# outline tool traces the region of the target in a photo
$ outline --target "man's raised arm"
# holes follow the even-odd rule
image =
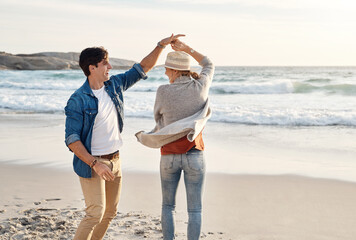
[[[180,37],[184,36],[186,35],[181,34],[173,35],[173,34],[169,37],[165,38],[158,42],[158,43],[154,50],[150,53],[144,58],[142,60],[140,63],[141,66],[145,73],[146,73],[152,69],[155,65],[157,62],[158,58],[163,50],[166,46]]]

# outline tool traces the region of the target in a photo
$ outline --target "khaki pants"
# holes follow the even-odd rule
[[[88,240],[90,239],[95,240],[103,239],[111,221],[116,215],[121,189],[121,185],[122,179],[120,158],[118,157],[112,160],[111,161],[103,158],[96,157],[97,160],[109,166],[115,176],[114,181],[106,181],[99,177],[93,169],[92,172],[92,178],[84,178],[80,177],[80,181],[86,205],[86,215],[82,220],[78,228],[74,237],[75,240]]]

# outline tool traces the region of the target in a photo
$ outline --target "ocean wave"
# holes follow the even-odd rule
[[[213,84],[210,91],[215,94],[277,94],[302,93],[306,94],[316,92],[320,92],[326,94],[333,94],[349,96],[356,96],[356,85],[348,83],[335,84],[319,85],[312,84],[305,82],[293,82],[289,80],[284,81],[279,81],[256,83],[225,83]]]
[[[70,95],[65,95],[57,92],[57,94],[53,94],[49,95],[48,93],[46,94],[22,95],[23,94],[7,96],[0,95],[0,109],[5,109],[5,111],[25,112],[36,113],[59,113],[64,112],[64,107],[69,96]]]
[[[306,82],[315,83],[329,83],[333,80],[329,79],[319,78],[314,78],[316,79],[312,79],[306,80]]]
[[[211,121],[251,125],[264,125],[287,126],[356,126],[356,111],[341,111],[305,110],[297,110],[287,109],[285,110],[271,110],[269,111],[265,110],[255,111],[237,110],[233,112],[229,111],[214,110]]]
[[[294,92],[297,93],[304,93],[319,92],[323,92],[327,94],[336,94],[352,96],[356,96],[356,85],[352,84],[344,83],[346,84],[336,84],[324,85],[318,86],[307,83],[302,83],[296,82],[292,85],[294,85]]]
[[[128,89],[127,91],[132,92],[156,92],[158,87],[159,87],[159,84],[153,85],[146,85],[140,84],[142,85],[136,85],[133,87]]]
[[[330,110],[290,109],[255,109],[243,109],[236,107],[230,106],[223,109],[218,107],[213,107],[213,113],[210,121],[217,122],[222,122],[235,124],[258,125],[291,126],[347,126],[356,127],[356,110]],[[32,104],[24,104],[20,102],[9,104],[0,104],[0,113],[7,113],[11,112],[16,113],[31,113],[64,114],[64,104],[53,102],[38,101]],[[125,108],[125,117],[148,118],[153,119],[153,106],[149,105],[132,105],[134,106],[127,105]]]
[[[79,87],[80,87],[82,83],[72,81],[72,82],[43,82],[21,82],[3,81],[5,82],[0,82],[0,89],[8,89],[35,90],[64,90],[71,91],[75,90]]]
[[[218,94],[283,94],[292,93],[294,90],[293,83],[288,80],[283,80],[279,81],[268,82],[252,83],[224,83],[212,84],[210,92]]]
[[[260,81],[213,81],[210,90],[211,93],[216,94],[288,94],[292,93],[301,94],[299,93],[307,94],[317,92],[326,94],[330,94],[350,96],[356,96],[356,85],[352,81],[336,82],[332,81],[329,79],[314,79],[313,78],[303,81],[299,81],[288,79],[282,80]],[[47,80],[21,81],[4,80],[0,82],[0,90],[21,90],[29,92],[35,90],[43,90],[56,91],[56,90],[72,92],[78,88],[83,84],[83,80],[74,80],[70,79],[62,80]],[[160,85],[168,83],[167,79],[154,78],[154,80],[148,80],[140,82],[140,84],[136,84],[127,91],[138,92],[155,92]]]

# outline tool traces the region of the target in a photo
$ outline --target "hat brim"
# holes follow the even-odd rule
[[[170,66],[165,64],[164,67],[167,68],[174,69],[175,70],[186,71],[190,71],[190,67],[188,68],[182,68]]]

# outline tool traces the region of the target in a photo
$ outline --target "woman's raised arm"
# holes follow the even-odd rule
[[[199,63],[203,60],[204,57],[205,56],[200,53],[196,51],[183,42],[178,39],[172,41],[171,46],[173,50],[178,51],[182,51],[190,55]]]

